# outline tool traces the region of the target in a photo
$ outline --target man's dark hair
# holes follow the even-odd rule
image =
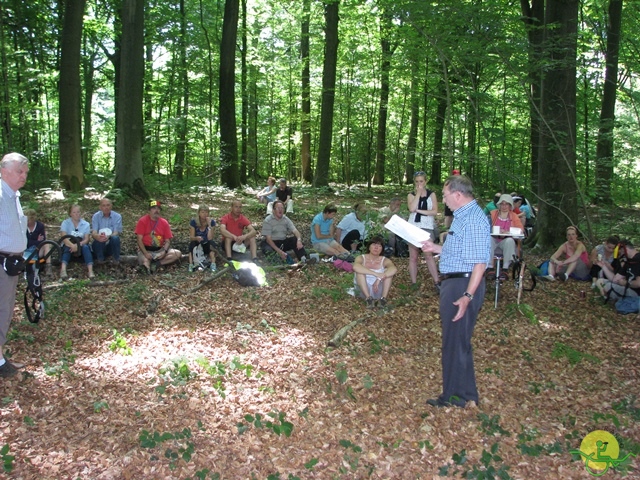
[[[607,238],[605,243],[612,245],[616,245],[621,242],[620,241],[619,237],[615,235],[612,235]]]
[[[332,213],[336,213],[337,211],[337,207],[333,204],[330,204],[326,205],[323,211],[323,213],[327,214]]]

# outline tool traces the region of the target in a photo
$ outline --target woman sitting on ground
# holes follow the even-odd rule
[[[607,238],[602,244],[598,245],[592,250],[589,258],[591,265],[590,275],[592,280],[592,288],[596,288],[596,280],[599,278],[604,278],[603,268],[610,270],[613,274],[614,270],[614,251],[620,240],[618,236],[613,235]],[[604,267],[600,267],[597,263],[601,261],[604,265]]]
[[[335,256],[342,259],[348,259],[350,252],[347,250],[334,239],[335,231],[334,219],[338,208],[332,204],[327,204],[322,212],[318,213],[313,219],[311,225],[311,237],[312,247],[317,251],[330,256]]]
[[[424,171],[419,171],[414,174],[414,181],[415,191],[407,195],[407,205],[410,213],[408,222],[429,233],[431,241],[438,242],[440,238],[435,235],[435,218],[438,212],[438,201],[435,192],[431,191],[427,188],[426,175]],[[409,272],[412,285],[416,285],[418,270],[418,260],[420,256],[421,250],[415,246],[409,243]],[[437,290],[439,290],[439,276],[436,264],[432,254],[427,252],[422,252],[429,271]]]
[[[91,250],[89,246],[91,227],[87,221],[81,218],[82,213],[79,205],[71,205],[69,209],[69,218],[65,219],[61,225],[61,236],[69,235],[75,237],[74,241],[68,238],[63,239],[61,263],[60,280],[68,280],[67,267],[72,255],[75,257],[83,257],[84,262],[87,266],[89,278],[94,278],[93,267],[93,259]]]
[[[261,203],[268,205],[276,200],[276,189],[277,191],[276,183],[276,179],[270,176],[267,181],[268,185],[257,194],[256,196]],[[271,213],[271,211],[267,211],[267,215]]]
[[[570,276],[579,280],[589,280],[589,272],[591,267],[588,254],[585,246],[578,238],[577,228],[573,226],[569,226],[566,230],[566,235],[567,241],[561,245],[555,253],[551,257],[549,263],[549,275],[543,278],[550,280],[555,280],[566,281]]]
[[[200,246],[202,247],[202,253],[208,257],[210,261],[210,268],[212,272],[216,272],[215,249],[211,248],[214,234],[215,221],[210,216],[210,212],[208,206],[200,205],[197,214],[197,218],[191,219],[189,229],[190,234],[189,255],[189,273],[200,267],[200,262],[194,262],[194,249]]]
[[[381,236],[376,235],[367,242],[367,249],[368,253],[358,256],[353,263],[353,269],[355,273],[354,280],[355,287],[358,294],[365,299],[367,308],[375,308],[376,302],[379,307],[384,308],[387,304],[387,299],[391,286],[393,276],[397,273],[397,269],[393,262],[388,258],[383,256],[384,246],[384,240]]]
[[[618,251],[618,257],[613,271],[606,267],[604,260],[597,261],[597,265],[601,267],[604,277],[596,281],[596,285],[602,295],[607,299],[610,295],[615,300],[626,297],[635,297],[640,296],[640,253],[634,246],[630,240],[624,239],[619,242]]]

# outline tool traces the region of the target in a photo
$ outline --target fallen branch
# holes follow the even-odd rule
[[[98,287],[127,283],[131,281],[130,279],[119,279],[121,280],[97,281],[89,281],[85,283],[85,286]],[[62,287],[63,285],[68,284],[74,280],[70,280],[68,281],[58,281],[54,283],[48,283],[42,287],[44,291]]]
[[[364,322],[368,317],[363,317],[352,321],[338,330],[328,342],[328,346],[338,348],[342,342],[352,328],[353,328],[359,324]]]

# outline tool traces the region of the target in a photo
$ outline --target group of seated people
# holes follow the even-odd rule
[[[603,297],[608,298],[612,297],[616,298],[640,296],[640,254],[630,239],[620,239],[615,235],[610,236],[601,244],[596,246],[589,253],[583,242],[578,240],[578,231],[576,227],[570,225],[566,230],[566,241],[555,251],[548,262],[548,273],[542,277],[552,281],[556,280],[565,281],[571,278],[584,281],[591,281],[592,288],[598,290]]]
[[[312,219],[310,231],[312,249],[321,254],[353,264],[355,289],[369,308],[385,306],[392,279],[398,270],[389,257],[398,252],[398,243],[405,242],[390,232],[367,239],[367,230],[373,223],[367,219],[367,206],[359,202],[338,224],[334,222],[339,208],[330,203]],[[592,279],[592,286],[603,294],[640,295],[640,256],[630,241],[613,236],[594,248],[589,256],[584,244],[578,240],[578,230],[572,226],[567,228],[567,239],[550,258],[545,279],[566,281],[569,277],[585,280]],[[112,202],[104,197],[90,224],[82,218],[80,205],[71,205],[59,232],[63,235],[60,279],[68,279],[67,266],[72,257],[80,257],[86,265],[89,279],[94,277],[93,265],[104,263],[109,256],[115,265],[120,262],[122,225],[122,216],[113,210]],[[268,185],[258,195],[258,199],[267,205],[268,213],[262,224],[262,252],[290,264],[295,262],[291,254],[300,262],[309,262],[311,258],[304,247],[302,236],[286,213],[293,212],[292,190],[282,178],[277,189],[275,178],[269,176]],[[492,258],[501,253],[504,260],[504,271],[508,270],[513,258],[519,255],[519,240],[523,237],[531,210],[520,195],[497,194],[485,208],[492,227]],[[170,247],[173,236],[169,222],[162,217],[162,204],[156,200],[150,200],[148,213],[139,219],[134,230],[137,241],[139,265],[152,274],[159,265],[169,265],[182,259],[182,251]],[[252,261],[257,263],[258,233],[249,219],[242,214],[242,201],[234,198],[229,212],[219,219],[220,240],[229,261],[235,252],[244,253],[248,250]],[[211,217],[209,207],[201,205],[189,225],[189,272],[206,268],[216,271],[216,251],[215,228],[218,223]],[[437,226],[438,200],[436,192],[429,190],[425,172],[416,172],[414,176],[414,190],[407,195],[408,221],[429,233],[436,242],[440,239]],[[27,210],[28,224],[27,230],[28,248],[25,255],[32,252],[46,237],[44,225],[36,219],[36,211]],[[409,274],[412,285],[417,285],[420,249],[408,245]],[[397,197],[379,211],[378,220],[382,225],[401,210],[402,200]],[[431,254],[422,252],[423,257],[437,291],[439,286],[439,276],[435,260]],[[51,274],[50,258],[46,259],[45,273]],[[44,244],[39,255],[46,257],[49,246]],[[487,271],[491,275],[493,265]]]

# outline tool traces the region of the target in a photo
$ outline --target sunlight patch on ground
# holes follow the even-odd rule
[[[142,335],[121,334],[131,349],[131,355],[124,355],[122,348],[112,352],[109,347],[115,343],[113,335],[105,340],[102,347],[97,349],[100,353],[94,356],[78,358],[70,368],[77,367],[94,370],[97,375],[107,372],[117,375],[134,373],[138,375],[151,370],[154,376],[158,368],[175,359],[186,358],[190,364],[199,358],[207,358],[210,362],[219,361],[227,363],[238,357],[242,357],[244,363],[251,363],[257,373],[259,368],[296,363],[302,360],[301,350],[317,348],[309,337],[299,331],[275,335],[265,333],[259,337],[261,349],[273,350],[273,356],[258,358],[250,351],[241,354],[228,348],[222,338],[231,335],[237,335],[237,332],[214,332],[210,330],[193,331],[187,330],[157,330]],[[285,345],[290,354],[283,358],[281,347]]]
[[[543,329],[551,331],[559,331],[566,330],[566,327],[564,326],[541,320],[539,324]]]

